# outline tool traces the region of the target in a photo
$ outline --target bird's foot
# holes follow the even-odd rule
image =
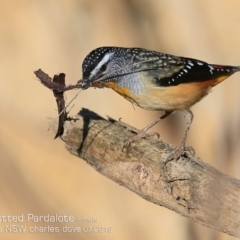
[[[139,140],[145,138],[147,138],[155,136],[157,137],[157,140],[160,136],[159,133],[155,132],[147,133],[145,130],[141,130],[137,133],[138,134],[132,137],[129,137],[124,143],[122,149],[122,150],[126,147],[128,147],[131,143]]]
[[[195,151],[193,147],[188,146],[186,147],[183,145],[181,145],[180,148],[170,154],[164,162],[165,166],[167,166],[165,165],[171,161],[176,160],[177,160],[182,156],[193,156],[195,155]]]

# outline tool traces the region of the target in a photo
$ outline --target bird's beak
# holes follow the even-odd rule
[[[82,79],[78,81],[78,83],[81,87],[83,90],[84,90],[90,87],[90,85],[91,85],[89,80],[87,79]]]
[[[83,80],[79,80],[77,84],[84,90],[88,89],[89,87],[100,88],[104,88],[105,86],[106,85],[102,82],[98,81],[91,81],[88,79],[81,79]]]

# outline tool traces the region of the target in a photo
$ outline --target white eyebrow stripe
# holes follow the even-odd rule
[[[95,74],[96,76],[96,74],[99,70],[105,63],[109,61],[109,60],[112,56],[114,53],[115,52],[110,52],[109,54],[108,52],[98,64],[92,71],[90,74],[89,79],[91,79]]]

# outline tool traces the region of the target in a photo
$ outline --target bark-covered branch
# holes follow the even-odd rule
[[[172,147],[160,141],[145,139],[132,143],[130,147],[122,151],[122,145],[125,139],[135,133],[124,127],[119,123],[112,120],[106,120],[92,112],[84,109],[79,112],[80,118],[76,123],[65,122],[65,131],[63,135],[63,139],[69,152],[83,159],[99,172],[119,184],[129,189],[148,201],[170,209],[179,214],[210,228],[238,237],[240,237],[240,181],[224,174],[214,168],[196,157],[182,156],[180,159],[169,162],[165,165],[164,162],[169,154],[175,150]]]

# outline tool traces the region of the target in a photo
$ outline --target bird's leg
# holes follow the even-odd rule
[[[184,112],[184,115],[186,120],[187,126],[185,132],[184,137],[180,146],[179,150],[185,151],[184,150],[186,149],[185,145],[189,131],[193,120],[194,116],[191,110],[190,109],[186,109]]]
[[[169,156],[165,162],[165,164],[170,161],[177,159],[186,151],[190,152],[193,156],[195,153],[195,152],[193,148],[191,147],[187,147],[185,146],[188,134],[193,120],[194,116],[191,110],[190,109],[186,109],[185,111],[184,109],[184,114],[186,121],[187,124],[184,136],[180,146],[178,150],[177,150],[173,153],[169,155]]]
[[[149,136],[156,135],[159,137],[159,134],[155,132],[151,133],[149,133],[145,132],[162,120],[174,112],[172,111],[165,111],[164,115],[163,115],[159,118],[148,125],[144,128],[138,132],[138,134],[134,136],[127,139],[124,143],[123,148],[128,146],[133,142]]]

